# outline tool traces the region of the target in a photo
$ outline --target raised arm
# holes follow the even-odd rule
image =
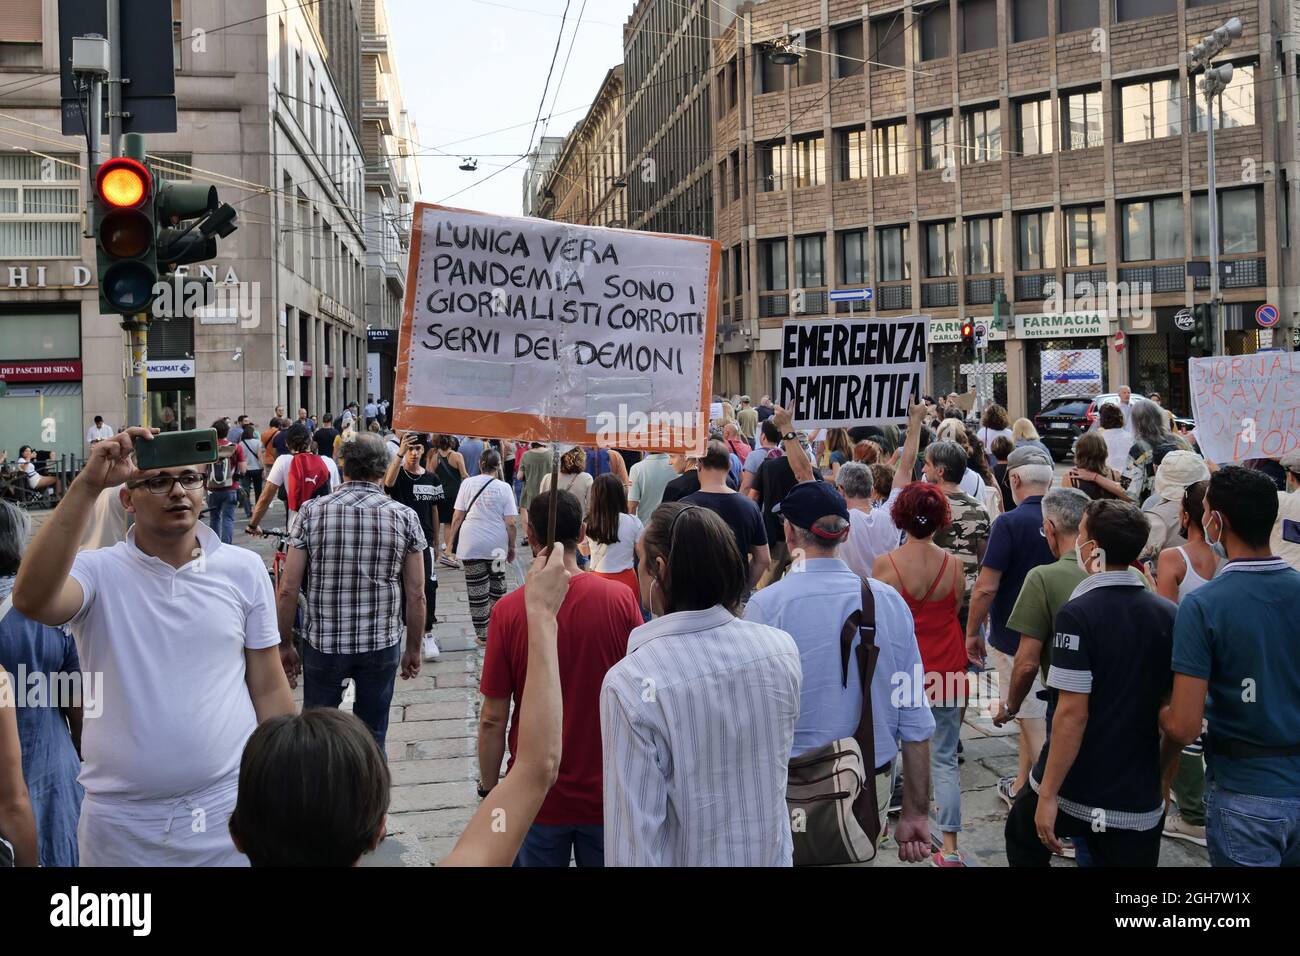
[[[785,436],[793,434],[791,412],[775,405],[772,418],[782,436],[782,447],[790,464],[797,483],[814,480],[814,473],[812,463],[807,454],[796,438],[786,440]]]
[[[132,427],[112,438],[95,443],[84,467],[29,547],[20,567],[12,594],[14,608],[37,622],[53,626],[62,625],[79,612],[84,599],[83,588],[70,574],[80,541],[89,521],[97,499],[104,490],[124,483],[135,470],[131,456],[134,440],[152,440],[150,429]]]
[[[896,467],[892,488],[900,489],[911,483],[916,461],[919,451],[919,438],[927,408],[923,402],[912,406],[910,410],[907,432]]]
[[[510,866],[558,773],[562,749],[562,703],[556,643],[557,635],[556,615],[568,590],[569,573],[564,567],[564,547],[553,547],[549,553],[536,557],[524,583],[529,638],[528,673],[520,708],[527,716],[521,723],[514,766],[504,780],[492,789],[470,821],[445,864],[455,866]]]

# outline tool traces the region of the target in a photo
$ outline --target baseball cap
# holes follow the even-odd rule
[[[1008,471],[1027,465],[1042,465],[1053,466],[1052,458],[1039,448],[1027,445],[1014,449],[1008,457]]]
[[[1297,475],[1300,475],[1300,448],[1283,455],[1280,459],[1279,463],[1284,469]]]
[[[844,498],[830,482],[814,481],[799,482],[788,492],[784,499],[773,507],[772,511],[800,528],[809,529],[814,522],[824,517],[837,516],[849,521],[849,515]]]

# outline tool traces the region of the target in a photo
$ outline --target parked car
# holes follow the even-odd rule
[[[1099,409],[1102,404],[1119,404],[1118,393],[1107,393],[1096,396],[1080,395],[1067,395],[1050,400],[1034,418],[1034,422],[1043,442],[1057,461],[1072,455],[1074,443],[1085,431],[1094,430],[1099,427],[1098,418]],[[1174,415],[1174,422],[1180,428],[1186,430],[1194,427],[1194,419]],[[1133,404],[1147,400],[1145,396],[1134,394],[1130,397]]]

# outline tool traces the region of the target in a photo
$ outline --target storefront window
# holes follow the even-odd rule
[[[175,387],[162,388],[158,389],[151,387],[149,392],[150,414],[150,425],[166,432],[196,429],[196,405],[193,383],[182,384],[177,383]]]
[[[20,447],[25,444],[54,455],[80,455],[83,451],[80,326],[77,314],[16,313],[0,315],[0,364],[7,366],[4,389],[0,389],[0,449],[6,449],[10,461],[15,460]]]

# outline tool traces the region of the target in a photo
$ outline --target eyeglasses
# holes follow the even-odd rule
[[[168,494],[175,483],[179,483],[184,490],[191,491],[202,488],[206,481],[206,475],[195,472],[186,472],[179,475],[172,475],[162,474],[132,483],[128,483],[127,487],[132,490],[141,487],[146,487],[151,494],[160,495]]]

